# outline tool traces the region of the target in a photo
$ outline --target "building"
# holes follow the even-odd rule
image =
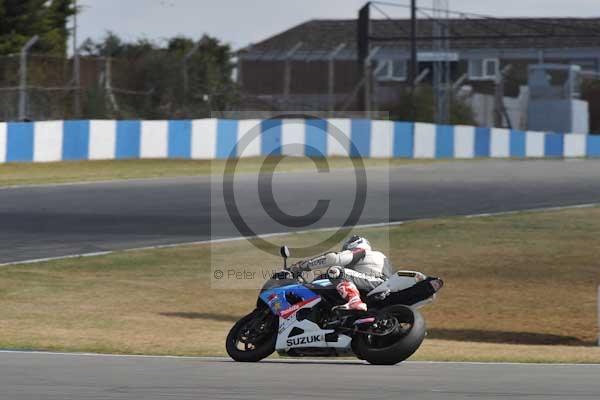
[[[600,70],[600,18],[523,18],[495,19],[470,18],[444,20],[450,37],[448,49],[441,55],[431,39],[434,31],[434,20],[418,20],[418,36],[428,39],[418,41],[418,68],[422,85],[432,82],[432,64],[442,56],[450,62],[451,80],[459,86],[468,85],[475,93],[494,94],[499,72],[510,65],[510,70],[503,86],[505,96],[518,96],[520,86],[527,84],[528,65],[542,63],[579,65],[584,74],[597,74]],[[251,106],[282,110],[289,109],[356,109],[357,88],[361,75],[357,60],[357,20],[311,20],[241,50],[238,59],[238,81]],[[389,20],[370,20],[371,37],[397,37],[394,41],[372,41],[370,46],[373,63],[371,69],[374,80],[373,100],[381,110],[399,100],[400,88],[407,85],[410,55],[409,41],[410,19]]]

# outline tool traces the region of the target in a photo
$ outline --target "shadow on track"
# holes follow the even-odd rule
[[[597,343],[582,340],[573,336],[569,336],[531,332],[518,332],[487,330],[469,329],[450,329],[432,328],[428,330],[428,338],[455,341],[461,341],[487,343],[510,344],[535,345],[554,345],[577,346],[595,346]],[[192,312],[163,312],[159,315],[168,317],[190,319],[204,319],[222,322],[235,322],[241,317],[227,314]]]
[[[240,316],[234,316],[227,314],[208,313],[190,312],[162,312],[158,314],[166,317],[180,318],[187,319],[205,319],[222,322],[235,322],[241,318]]]

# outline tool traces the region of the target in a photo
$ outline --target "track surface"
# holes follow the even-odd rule
[[[443,363],[405,363],[390,367],[371,366],[356,362],[324,362],[316,361],[290,362],[273,360],[250,365],[222,360],[124,357],[22,353],[0,353],[0,398],[14,400],[45,399],[49,400],[80,399],[141,399],[148,400],[169,398],[188,399],[278,399],[282,398],[305,399],[401,399],[542,399],[597,400],[600,395],[600,365],[542,365]]]
[[[225,209],[220,178],[195,177],[107,182],[76,185],[43,186],[0,189],[0,263],[56,256],[239,236]],[[587,203],[600,201],[600,161],[494,161],[441,163],[399,166],[390,170],[380,168],[369,170],[367,202],[359,223],[373,223],[429,217],[503,211]],[[331,199],[330,208],[323,218],[315,224],[297,227],[299,229],[338,226],[346,220],[354,199],[355,179],[352,170],[338,170],[327,173],[301,172],[274,175],[275,200],[282,210],[291,215],[303,215],[311,211],[318,199]],[[259,233],[284,232],[296,229],[278,224],[265,214],[257,196],[257,176],[250,174],[236,177],[236,199],[243,217]]]
[[[424,363],[406,363],[392,367],[376,367],[354,362],[265,362],[252,365],[205,359],[121,357],[0,352],[0,399],[156,399],[171,398],[188,399],[357,398],[380,399],[402,398],[419,399],[600,399],[600,366]],[[220,180],[207,178],[178,178],[90,184],[0,189],[0,262],[199,240],[239,235],[224,209]],[[360,224],[438,216],[468,214],[600,202],[600,161],[537,161],[531,162],[491,161],[403,166],[391,170],[373,169],[368,174],[369,197]],[[275,197],[279,206],[290,214],[301,215],[309,211],[319,198],[332,199],[331,213],[314,225],[302,228],[340,225],[347,217],[354,193],[354,177],[350,171],[337,171],[327,174],[304,172],[275,176]],[[256,176],[248,175],[239,178],[238,202],[243,216],[261,233],[291,230],[265,218],[256,196],[251,193],[256,187]]]

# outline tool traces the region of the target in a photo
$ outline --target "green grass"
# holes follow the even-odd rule
[[[77,182],[109,180],[187,176],[197,176],[224,173],[226,164],[225,160],[169,160],[150,159],[144,160],[73,161],[46,163],[14,163],[0,164],[0,186]],[[302,157],[275,157],[269,158],[257,157],[240,160],[235,172],[258,172],[265,163],[267,167],[277,166],[277,171],[294,171],[306,169],[314,169],[315,165],[310,159]],[[363,159],[365,166],[370,167],[422,163],[441,162],[434,160],[379,159]],[[353,168],[352,158],[334,158],[327,159],[330,168]]]
[[[423,310],[429,326],[429,336],[414,359],[547,362],[600,362],[600,348],[593,346],[597,339],[596,292],[600,279],[600,208],[592,208],[481,218],[453,218],[418,221],[394,227],[363,230],[377,247],[385,249],[396,268],[415,269],[444,278],[446,284],[436,302]],[[222,355],[225,335],[235,320],[252,309],[258,291],[241,287],[258,287],[263,280],[249,281],[233,280],[224,284],[211,278],[214,268],[271,268],[280,264],[278,257],[266,255],[245,241],[121,253],[96,257],[55,261],[29,265],[3,267],[0,271],[0,347],[95,352],[194,355]],[[295,234],[270,239],[295,246],[308,244],[324,238],[328,231],[308,234]]]

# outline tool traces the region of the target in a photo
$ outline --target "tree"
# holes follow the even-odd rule
[[[237,90],[232,78],[233,62],[230,46],[220,43],[218,39],[205,35],[197,42],[192,39],[181,36],[175,37],[161,44],[145,39],[141,39],[134,42],[124,42],[115,33],[109,32],[101,42],[95,42],[89,39],[84,42],[83,52],[89,56],[110,57],[112,69],[111,84],[118,94],[119,112],[115,117],[174,118],[184,117],[188,118],[209,116],[212,110],[224,110],[230,108],[237,99]],[[190,51],[196,47],[195,52]]]
[[[66,55],[67,42],[69,37],[69,31],[67,27],[68,21],[75,13],[74,0],[0,0],[0,55],[18,53],[23,45],[34,35],[39,35],[40,39],[34,50],[40,53],[57,55],[62,56]]]
[[[435,113],[434,104],[434,96],[433,87],[426,85],[420,85],[411,96],[409,89],[403,90],[399,103],[381,105],[380,108],[390,110],[390,118],[394,120],[399,120],[423,122],[433,122]],[[460,124],[475,125],[473,113],[467,103],[456,95],[452,95],[450,106],[450,124]]]

